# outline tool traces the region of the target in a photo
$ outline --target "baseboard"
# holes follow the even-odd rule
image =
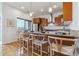
[[[18,42],[17,40],[12,42],[2,44],[2,45],[6,45]]]

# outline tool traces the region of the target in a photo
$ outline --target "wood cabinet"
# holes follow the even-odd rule
[[[72,21],[72,2],[63,2],[63,17],[64,21]]]
[[[32,22],[34,23],[41,24],[46,24],[48,21],[48,19],[44,18],[33,18]]]
[[[58,15],[60,16],[55,17],[55,24],[57,25],[61,25],[63,17],[63,15]]]
[[[39,24],[40,22],[40,18],[33,18],[32,22],[35,23]]]
[[[41,18],[41,23],[43,24],[45,24],[49,21],[47,20],[49,19]]]
[[[59,17],[55,17],[55,23],[56,25],[60,25],[61,23],[61,18]]]
[[[48,19],[44,18],[33,18],[32,22],[38,24],[38,31],[43,31],[43,26],[45,23],[45,26],[48,22]]]
[[[63,14],[62,14],[57,17],[63,18]]]
[[[72,2],[63,2],[63,15],[58,15],[60,16],[55,17],[55,23],[56,25],[60,25],[62,22],[71,21],[72,21]],[[63,20],[62,21],[62,19],[63,19]]]

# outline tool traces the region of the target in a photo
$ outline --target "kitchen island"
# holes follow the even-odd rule
[[[74,34],[68,34],[60,35],[62,34],[58,35],[60,34],[51,33],[47,33],[35,32],[28,32],[31,34],[40,34],[50,36],[60,37],[67,38],[74,38],[72,39],[78,38],[78,36]]]
[[[28,33],[33,34],[40,35],[38,34],[43,35],[47,36],[44,38],[48,39],[49,36],[55,38],[55,39],[62,38],[61,41],[62,39],[63,45],[65,45],[71,46],[73,43],[75,45],[76,40],[74,40],[78,38],[79,37],[73,34],[66,35],[62,35],[51,33],[47,33],[35,32],[30,32]],[[64,56],[68,55],[63,52],[62,52],[58,51],[60,52],[55,51],[55,53],[57,53],[59,55],[66,55]],[[51,40],[52,40],[52,39],[51,38]]]

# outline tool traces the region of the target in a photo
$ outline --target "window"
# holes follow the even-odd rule
[[[32,22],[30,20],[28,23],[28,30],[30,30],[31,32],[32,28]]]
[[[28,23],[30,22],[26,21],[25,22],[25,29],[28,30],[29,28],[28,24],[29,25]]]
[[[37,31],[37,24],[33,24],[33,31]]]
[[[31,30],[31,21],[25,19],[19,18],[17,18],[17,29],[21,31],[27,30]]]
[[[20,30],[24,30],[24,20],[18,19],[17,20],[17,29]]]
[[[31,26],[31,21],[27,21],[26,19],[25,24],[25,28],[26,30],[30,30],[30,32],[32,27]]]

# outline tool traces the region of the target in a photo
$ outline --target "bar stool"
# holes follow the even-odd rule
[[[19,52],[18,55],[25,55],[23,56],[27,55],[28,57],[28,45],[29,37],[29,33],[27,32],[20,32],[19,35],[18,44],[19,42],[19,47],[17,52]]]
[[[47,51],[44,51],[43,48],[47,49],[48,44],[47,46],[48,41],[45,41],[45,35],[36,34],[33,34],[32,38],[33,36],[32,43],[32,56],[34,54],[40,56],[44,55],[41,53],[45,53],[46,55]]]
[[[70,56],[71,55],[72,56],[74,52],[75,48],[74,44],[75,42],[75,40],[73,39],[68,38],[64,38],[56,37],[48,36],[48,39],[50,47],[50,56],[55,55],[55,52],[60,53],[57,55],[63,55],[67,56],[65,55]]]
[[[17,44],[18,46],[16,50],[16,55],[20,56],[23,55],[23,39],[22,41],[23,37],[23,34],[22,36],[23,32],[18,32],[17,36],[18,42]]]
[[[24,32],[23,39],[23,55],[26,56],[27,55],[28,57],[28,52],[29,46],[28,48],[28,43],[30,36],[29,38],[29,33],[28,32]]]
[[[24,38],[23,43],[24,41],[23,45],[24,43],[23,47],[24,47],[23,51],[24,55],[27,55],[28,57],[29,53],[29,48],[32,48],[32,37],[30,36],[32,36],[29,32],[25,32],[24,34]]]

